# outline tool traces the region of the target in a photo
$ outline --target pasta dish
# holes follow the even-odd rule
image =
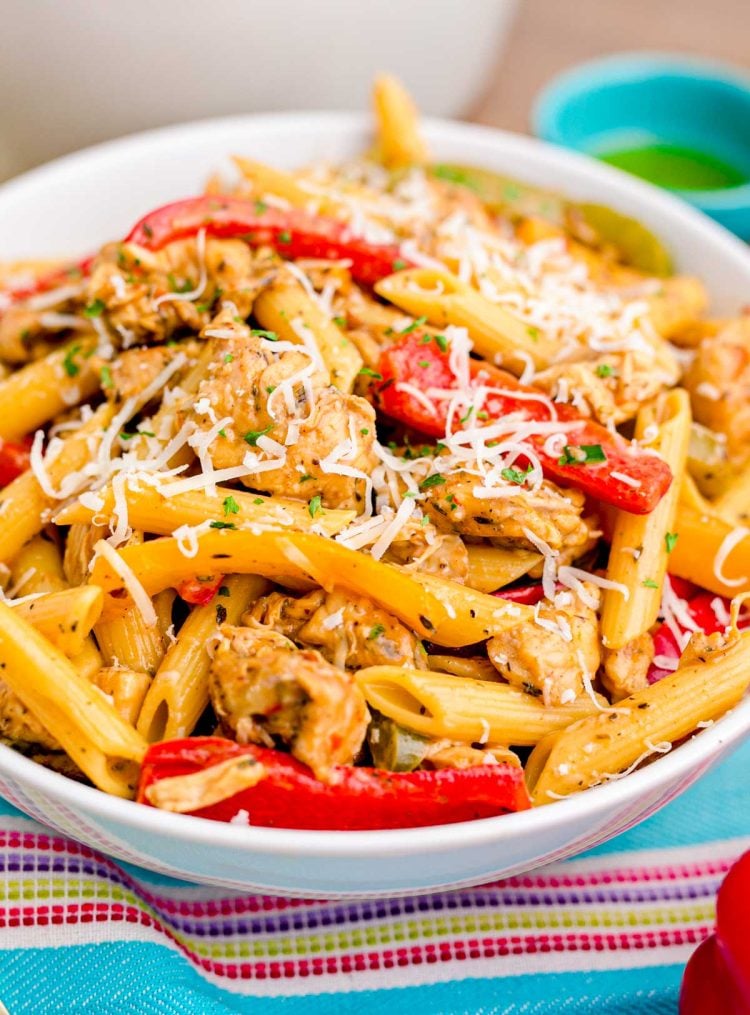
[[[77,263],[13,263],[0,271],[0,740],[33,760],[110,794],[169,811],[250,825],[351,830],[433,825],[493,816],[548,804],[630,774],[698,733],[740,702],[750,681],[750,645],[743,602],[750,589],[750,316],[713,318],[700,280],[673,274],[669,252],[644,225],[611,209],[543,191],[481,168],[432,160],[411,101],[397,81],[384,76],[375,83],[376,136],[372,150],[356,160],[286,171],[237,155],[234,178],[213,177],[203,193],[148,212],[128,232]]]

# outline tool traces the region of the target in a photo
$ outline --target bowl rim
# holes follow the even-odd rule
[[[81,813],[184,843],[206,844],[250,854],[264,852],[292,857],[300,855],[339,858],[373,859],[415,852],[431,854],[486,845],[523,835],[532,840],[536,833],[555,825],[578,823],[627,805],[642,794],[657,792],[710,762],[713,755],[726,746],[737,745],[750,731],[750,698],[746,698],[738,706],[673,751],[623,778],[556,802],[554,806],[452,824],[399,829],[358,831],[312,830],[231,825],[189,815],[173,814],[110,795],[56,773],[0,743],[0,775]],[[747,260],[747,247],[729,231],[669,193],[573,150],[556,147],[545,141],[483,126],[438,119],[425,119],[425,135],[439,144],[442,137],[479,141],[510,154],[538,156],[542,151],[561,165],[614,184],[613,200],[625,196],[682,220],[721,244],[728,258]],[[55,182],[59,174],[75,170],[77,164],[112,155],[126,156],[132,145],[159,145],[185,133],[199,134],[231,128],[288,132],[292,124],[303,122],[322,129],[334,127],[342,133],[356,134],[371,125],[366,113],[322,112],[257,114],[207,119],[136,133],[75,152],[38,167],[0,185],[0,204],[29,187]]]
[[[750,75],[741,68],[718,60],[663,51],[644,50],[613,54],[578,64],[556,75],[543,87],[534,100],[531,113],[532,131],[542,140],[574,150],[560,126],[560,114],[567,106],[605,84],[626,84],[650,77],[656,80],[667,77],[700,82],[708,86],[721,85],[741,94],[750,106]],[[707,212],[729,211],[750,206],[750,181],[733,187],[670,191]]]

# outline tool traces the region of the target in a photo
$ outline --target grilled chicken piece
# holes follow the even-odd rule
[[[372,447],[375,439],[375,412],[371,405],[360,397],[344,394],[328,384],[324,372],[311,369],[311,359],[304,351],[290,350],[275,355],[272,342],[264,343],[245,327],[234,325],[238,338],[226,338],[222,343],[220,357],[201,383],[189,415],[205,433],[219,420],[230,419],[211,443],[210,454],[217,469],[241,464],[248,453],[257,453],[261,460],[285,457],[284,464],[276,469],[250,473],[242,482],[256,490],[307,500],[320,495],[324,507],[362,507],[366,485],[364,478],[343,474],[352,469],[368,477],[377,463]],[[263,449],[264,435],[276,443],[277,449],[267,454]],[[329,465],[322,461],[336,452]],[[295,376],[299,382],[283,385]],[[308,370],[309,377],[299,377]]]
[[[370,717],[363,695],[349,674],[331,665],[319,652],[310,649],[298,650],[291,641],[275,631],[254,624],[246,627],[225,626],[212,660],[209,680],[212,705],[223,727],[235,736],[239,743],[253,742],[268,746],[287,745],[294,756],[311,768],[319,779],[328,780],[333,766],[352,763],[361,747]]]
[[[410,520],[400,531],[382,559],[424,573],[437,575],[465,584],[469,574],[469,555],[463,540],[457,535],[438,532],[433,524],[422,525],[419,521]]]
[[[0,740],[22,749],[30,747],[59,752],[60,746],[11,689],[0,679]]]
[[[558,400],[570,403],[583,414],[606,425],[612,423],[616,425],[633,418],[642,404],[657,395],[667,385],[676,383],[678,376],[668,376],[656,366],[651,352],[636,350],[602,356],[590,361],[554,365],[534,375],[534,384]]]
[[[745,460],[750,452],[750,316],[731,322],[715,335],[704,338],[698,347],[695,358],[685,374],[684,384],[690,394],[694,416],[697,422],[726,435],[730,458],[739,461]]]
[[[111,387],[107,389],[107,394],[115,394],[120,399],[126,399],[139,394],[155,380],[158,375],[171,361],[178,352],[196,353],[199,347],[196,343],[180,343],[179,346],[156,346],[126,350],[109,364],[112,382]]]
[[[426,496],[422,506],[438,529],[463,535],[492,538],[495,543],[512,547],[537,548],[527,532],[546,543],[554,550],[586,546],[589,536],[588,529],[581,517],[584,504],[584,494],[572,489],[563,491],[549,481],[544,481],[537,492],[520,490],[516,496],[491,499],[480,499],[474,496],[473,489],[477,484],[476,477],[460,471],[453,474],[446,474],[442,484],[428,487],[424,492]]]
[[[302,645],[315,647],[325,659],[340,669],[358,669],[375,665],[396,665],[425,668],[426,662],[420,641],[400,621],[365,598],[338,591],[328,592],[316,590],[298,598],[275,592],[259,600],[243,619],[258,621]]]
[[[604,651],[602,682],[609,693],[614,703],[648,686],[647,673],[654,656],[654,643],[650,634],[646,632],[625,645],[621,649]]]
[[[568,704],[584,692],[583,672],[593,677],[600,665],[600,643],[597,614],[594,609],[583,604],[577,596],[572,596],[570,605],[557,607],[547,604],[540,607],[537,618],[520,624],[493,637],[487,644],[488,656],[498,671],[508,682],[543,698],[545,705]],[[586,590],[595,600],[598,594],[594,586],[585,584]]]

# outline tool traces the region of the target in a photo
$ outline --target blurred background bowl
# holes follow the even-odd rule
[[[217,115],[292,109],[362,109],[367,103],[373,74],[384,69],[401,77],[425,113],[458,117],[478,98],[505,42],[518,0],[324,0],[126,0],[4,0],[0,52],[0,92],[3,97],[0,125],[0,179],[61,154],[129,132]]]
[[[654,53],[629,53],[585,63],[554,78],[539,95],[533,111],[534,132],[543,139],[623,166],[642,167],[645,178],[667,187],[745,239],[750,239],[750,78],[719,63]],[[707,187],[700,184],[701,176],[711,182]]]

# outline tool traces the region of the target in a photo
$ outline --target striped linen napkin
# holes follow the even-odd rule
[[[713,926],[715,892],[727,868],[750,844],[750,810],[737,804],[750,767],[749,743],[714,772],[647,822],[582,857],[478,888],[381,901],[324,902],[256,896],[188,885],[115,861],[48,830],[0,802],[0,999],[12,1015],[91,1012],[97,1015],[222,1015],[250,1012],[266,1015],[320,1015],[356,1011],[358,1015],[546,1013],[558,1011],[651,1015],[674,1013],[682,970],[687,957]]]

